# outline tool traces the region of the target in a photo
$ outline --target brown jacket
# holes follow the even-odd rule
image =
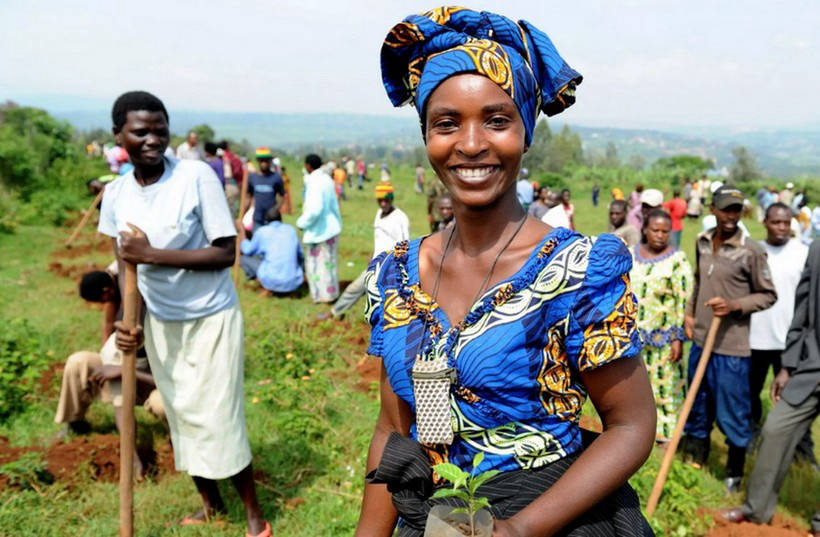
[[[739,305],[741,309],[724,317],[717,335],[713,352],[733,356],[747,356],[751,354],[749,343],[750,314],[771,307],[778,299],[770,274],[765,251],[756,241],[744,237],[740,229],[730,238],[723,243],[717,253],[713,254],[712,238],[716,230],[710,229],[698,235],[696,241],[696,258],[694,287],[686,308],[686,314],[695,317],[694,342],[703,347],[713,310],[704,303],[713,297],[720,296]]]

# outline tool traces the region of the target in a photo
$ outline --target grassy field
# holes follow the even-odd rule
[[[358,514],[366,453],[378,407],[377,393],[371,377],[360,373],[376,368],[364,358],[369,328],[357,313],[342,321],[314,322],[313,316],[325,307],[314,305],[306,295],[294,298],[265,298],[254,285],[242,284],[240,294],[246,329],[246,413],[262,505],[278,536],[331,536],[352,534]],[[15,235],[0,235],[0,321],[4,327],[15,318],[27,318],[50,361],[58,364],[77,349],[96,350],[99,344],[100,311],[77,297],[76,276],[90,267],[102,267],[111,260],[110,248],[88,228],[70,252],[61,249],[69,228],[21,227]],[[90,480],[90,472],[80,471],[69,481],[0,490],[0,536],[111,536],[117,533],[117,484]],[[242,508],[228,483],[222,486],[230,510],[227,516],[207,526],[179,528],[172,523],[199,508],[198,498],[188,476],[170,472],[138,483],[135,490],[136,532],[138,536],[236,536],[244,533]],[[676,463],[653,525],[660,534],[681,536],[703,534],[710,523],[707,510],[738,503],[742,498],[724,496],[721,480],[725,449],[721,435],[715,432],[709,469],[701,471]],[[340,244],[340,278],[347,282],[364,270],[372,251],[372,220],[377,207],[372,194],[373,183],[365,183],[366,191],[353,190],[342,205],[344,228]],[[0,434],[13,446],[45,446],[60,428],[52,422],[59,385],[58,374],[28,397],[26,409],[0,425]],[[780,498],[785,512],[803,521],[811,515],[820,492],[820,479],[806,468],[794,468]],[[413,193],[411,169],[395,170],[396,204],[410,216],[413,237],[426,233],[425,198]],[[583,233],[596,234],[607,229],[606,203],[593,209],[588,189],[573,191],[577,225]],[[139,408],[137,414],[140,441],[158,448],[168,443],[163,426]],[[96,403],[88,416],[97,434],[115,433],[111,407]],[[645,501],[661,459],[656,453],[632,481]],[[684,233],[684,246],[691,259],[695,229],[688,221]],[[302,178],[293,173],[292,189],[298,211]],[[758,238],[763,229],[755,222],[746,223]],[[294,172],[302,167],[292,162],[287,167]],[[297,214],[285,217],[292,224]]]

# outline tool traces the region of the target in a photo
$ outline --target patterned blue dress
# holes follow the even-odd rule
[[[618,359],[639,356],[642,347],[636,324],[637,304],[630,286],[631,256],[622,240],[604,233],[596,241],[560,227],[546,235],[517,273],[487,290],[460,324],[453,326],[443,311],[420,287],[419,252],[422,239],[397,244],[393,250],[381,254],[372,261],[366,278],[367,298],[366,317],[372,326],[369,354],[382,358],[394,393],[408,404],[415,415],[412,371],[417,351],[447,357],[448,365],[456,368],[457,378],[450,392],[451,417],[455,438],[451,445],[424,445],[432,464],[447,461],[468,469],[478,450],[486,454],[479,470],[497,469],[503,471],[539,468],[582,449],[578,419],[587,394],[579,373]]]

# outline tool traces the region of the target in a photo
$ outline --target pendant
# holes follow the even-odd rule
[[[450,403],[450,396],[451,386],[456,383],[457,375],[455,368],[447,366],[446,356],[442,356],[432,360],[425,360],[417,354],[414,364],[412,373],[416,406],[416,424],[418,441],[423,444],[451,444],[454,437],[452,426]]]

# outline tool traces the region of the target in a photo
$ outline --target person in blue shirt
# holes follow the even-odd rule
[[[256,157],[260,172],[249,174],[247,184],[247,190],[248,196],[240,214],[244,216],[252,202],[254,206],[254,213],[253,220],[255,229],[264,225],[264,216],[271,208],[279,205],[280,201],[285,195],[284,181],[280,175],[272,170],[273,155],[270,149],[266,147],[261,147],[256,150]]]
[[[241,253],[240,264],[248,279],[257,279],[264,289],[276,293],[289,293],[298,289],[304,281],[303,265],[304,259],[297,231],[292,225],[281,223],[281,216],[278,207],[273,207],[265,213],[263,226],[255,230],[250,240],[244,239],[240,245]]]

